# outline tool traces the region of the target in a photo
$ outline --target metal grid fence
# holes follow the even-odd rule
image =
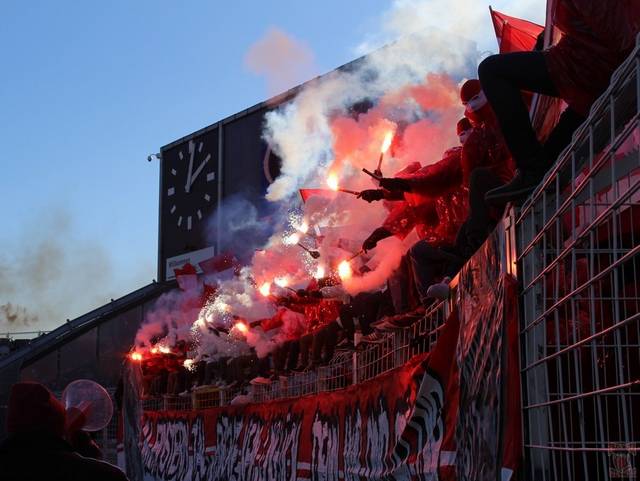
[[[525,479],[538,481],[631,479],[637,476],[635,458],[640,438],[640,309],[640,242],[640,59],[637,50],[614,75],[611,86],[592,109],[589,119],[574,136],[573,143],[560,157],[557,163],[521,211],[516,223],[519,278],[521,285],[521,354],[525,463]]]
[[[267,384],[250,385],[248,394],[252,402],[264,402],[278,399],[303,396],[320,392],[329,392],[344,388],[354,384],[366,381],[404,364],[416,355],[427,352],[433,347],[450,309],[448,302],[440,302],[429,309],[424,316],[411,325],[385,334],[381,342],[370,344],[362,344],[355,352],[349,351],[337,352],[328,364],[315,369],[283,376]],[[177,410],[202,409],[229,405],[234,398],[242,393],[241,389],[209,386],[204,386],[193,390],[190,397],[164,395],[162,398],[149,398],[142,401],[143,410]]]

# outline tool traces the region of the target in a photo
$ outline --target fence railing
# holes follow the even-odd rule
[[[268,384],[251,385],[247,395],[252,402],[262,402],[278,399],[332,391],[363,382],[403,365],[413,357],[429,351],[437,340],[440,328],[444,323],[450,309],[449,302],[440,302],[428,309],[423,317],[408,327],[398,329],[384,334],[382,339],[373,344],[362,344],[354,351],[338,351],[326,366],[320,366],[313,370],[282,376]],[[177,410],[200,409],[229,405],[234,398],[243,393],[245,388],[230,388],[211,386],[204,386],[194,389],[189,395],[169,395],[142,399],[142,410]]]
[[[640,424],[640,229],[640,57],[637,50],[614,75],[610,88],[593,107],[588,120],[574,136],[573,142],[522,209],[516,221],[519,279],[521,286],[521,360],[525,459],[524,478],[531,480],[572,480],[631,479],[637,476],[633,459],[639,448]]]

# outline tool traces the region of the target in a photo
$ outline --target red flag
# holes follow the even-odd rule
[[[300,194],[303,202],[306,202],[310,197],[315,196],[319,196],[329,198],[333,198],[336,192],[330,189],[299,189]]]
[[[231,268],[236,266],[238,263],[238,261],[232,253],[225,252],[211,258],[198,263],[198,265],[202,270],[206,274],[210,274],[224,271]]]
[[[534,23],[514,17],[509,16],[491,9],[490,10],[499,47],[500,53],[507,53],[521,51],[529,51],[533,50],[538,36],[544,29],[544,27]]]
[[[185,291],[189,291],[195,289],[198,285],[198,281],[197,272],[195,268],[192,264],[186,263],[180,268],[175,268],[174,271],[176,279],[180,288]]]
[[[192,275],[196,275],[197,273],[195,267],[191,264],[187,262],[180,268],[176,268],[174,269],[174,273],[176,277],[181,276]]]

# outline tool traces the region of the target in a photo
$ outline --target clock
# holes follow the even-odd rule
[[[163,279],[172,272],[165,273],[167,260],[208,249],[216,245],[216,233],[211,221],[218,205],[220,185],[219,164],[219,130],[215,125],[198,133],[179,140],[161,148],[160,181],[160,205],[158,255],[158,266],[159,278]]]
[[[215,200],[214,196],[217,189],[215,187],[217,179],[213,154],[202,139],[191,139],[179,147],[166,173],[163,204],[167,206],[169,217],[164,221],[173,222],[178,230],[191,231],[199,224],[205,221],[205,216],[210,210]]]

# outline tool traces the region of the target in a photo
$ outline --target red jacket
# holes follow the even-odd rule
[[[462,147],[456,147],[446,151],[442,159],[435,163],[424,167],[414,173],[411,177],[407,178],[413,194],[432,197],[438,197],[459,188],[463,181],[463,176],[461,160]]]
[[[462,148],[460,159],[462,180],[463,185],[468,187],[471,173],[474,169],[481,167],[488,168],[499,178],[506,183],[513,177],[514,169],[511,157],[498,128],[493,126],[491,122],[484,122],[482,126],[474,128]]]
[[[611,75],[630,53],[635,44],[635,36],[638,31],[638,0],[557,0],[553,14],[553,23],[562,33],[562,37],[558,43],[544,52],[549,72],[561,98],[579,113],[586,116],[593,102],[602,94],[609,84]]]
[[[309,327],[308,332],[314,332],[334,321],[339,317],[340,307],[342,304],[340,301],[332,299],[322,299],[318,302],[313,304],[307,304],[305,308],[305,315],[309,323]]]
[[[386,229],[399,238],[403,239],[415,228],[418,235],[422,240],[429,237],[433,230],[438,224],[439,220],[435,203],[432,199],[424,198],[417,204],[413,204],[408,201],[401,202],[397,202],[385,220],[382,227]]]

